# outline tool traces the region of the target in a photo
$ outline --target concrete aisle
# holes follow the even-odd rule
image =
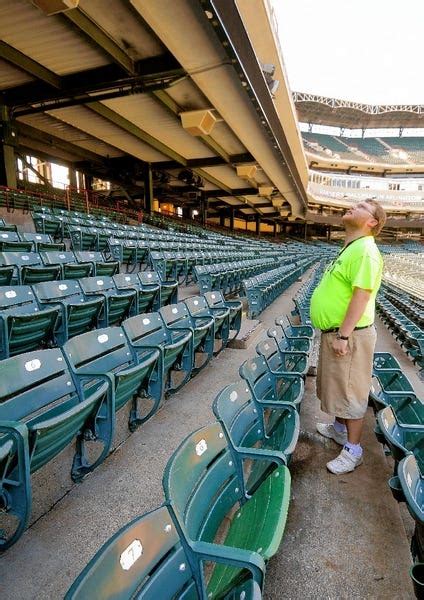
[[[353,474],[338,478],[326,472],[325,463],[337,453],[339,447],[315,434],[315,422],[320,416],[314,390],[315,378],[308,378],[302,410],[302,433],[291,467],[293,476],[292,497],[286,535],[279,553],[269,564],[265,596],[268,600],[370,598],[413,598],[408,576],[410,560],[408,541],[397,504],[392,498],[386,483],[392,469],[372,435],[373,418],[371,412],[367,418],[365,463]],[[247,357],[256,354],[253,345],[246,350],[227,349],[177,394],[167,401],[161,412],[128,438],[101,466],[80,485],[76,485],[29,529],[12,549],[0,558],[0,599],[5,600],[60,599],[81,569],[100,546],[120,527],[138,515],[159,505],[163,499],[161,484],[162,471],[171,453],[189,432],[214,420],[210,407],[215,396],[223,387],[237,379],[239,366]],[[288,313],[292,307],[291,298],[301,283],[297,283],[260,316],[263,326],[262,337],[277,316]],[[390,335],[382,330],[379,341],[379,346],[389,349]]]

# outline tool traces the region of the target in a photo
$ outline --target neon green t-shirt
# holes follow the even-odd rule
[[[365,236],[354,241],[347,246],[327,268],[319,284],[314,291],[310,303],[310,313],[312,324],[319,329],[324,330],[339,327],[344,319],[355,287],[373,291],[364,313],[356,325],[360,327],[374,323],[375,307],[375,299],[381,282],[383,267],[383,260],[372,236]]]

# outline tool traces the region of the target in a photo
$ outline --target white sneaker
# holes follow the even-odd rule
[[[362,457],[356,457],[347,450],[348,449],[343,448],[340,453],[336,458],[331,461],[327,463],[327,469],[334,474],[344,474],[353,471],[357,467],[362,464],[363,460]]]
[[[342,446],[346,445],[347,439],[347,432],[337,432],[335,428],[333,423],[317,423],[316,428],[319,433],[325,437],[332,439],[338,444]]]

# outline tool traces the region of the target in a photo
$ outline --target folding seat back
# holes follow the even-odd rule
[[[162,282],[158,274],[154,271],[144,271],[138,273],[138,277],[141,283],[142,290],[145,292],[150,292],[155,294],[154,299],[152,299],[152,307],[154,311],[167,304],[177,302],[178,286],[177,282]]]
[[[269,473],[269,467],[274,468],[275,464],[266,462],[271,456],[276,459],[275,463],[284,464],[288,463],[297,443],[300,427],[299,415],[294,407],[283,405],[274,407],[267,415],[263,408],[255,402],[245,381],[240,381],[225,387],[218,395],[213,404],[213,412],[225,431],[228,442],[233,449],[247,458],[254,456],[264,459],[265,464],[257,463],[249,476],[249,491],[263,480],[265,474]]]
[[[174,600],[178,599],[201,600],[206,596],[198,592],[190,566],[190,562],[180,542],[180,538],[167,508],[161,507],[135,519],[121,529],[101,547],[75,581],[65,596],[65,600],[85,600],[89,598],[93,600],[122,600],[135,597],[141,600]]]
[[[37,233],[46,234],[63,239],[63,224],[61,220],[57,218],[57,216],[51,214],[37,213],[32,213],[33,222]]]
[[[373,360],[373,371],[375,372],[381,369],[401,369],[400,365],[396,358],[390,353],[386,352],[375,352]]]
[[[4,360],[0,362],[0,477],[0,496],[8,499],[3,511],[17,519],[17,526],[14,532],[0,538],[0,548],[4,550],[18,539],[27,525],[31,509],[31,486],[30,475],[56,456],[60,451],[77,438],[72,474],[73,480],[78,480],[102,461],[109,451],[113,430],[107,395],[107,384],[99,383],[80,395],[74,385],[62,352],[58,348],[27,353]],[[85,452],[85,441],[95,436],[101,447],[96,458],[90,461]]]
[[[284,335],[284,330],[280,327],[275,326],[268,329],[267,332],[268,337],[275,339],[279,347],[280,351],[295,351],[304,352],[305,354],[309,354],[311,347],[311,341],[306,338],[289,338]]]
[[[136,300],[134,304],[133,314],[139,314],[151,311],[160,307],[160,286],[153,284],[142,285],[141,281],[137,274],[123,273],[114,275],[113,279],[117,288],[120,289],[131,289],[136,290]]]
[[[263,404],[266,403],[284,402],[293,404],[299,409],[303,395],[304,385],[302,377],[297,373],[274,373],[269,370],[265,359],[261,356],[257,356],[247,360],[240,366],[239,372],[242,378],[246,381],[251,392],[255,400]]]
[[[282,316],[275,319],[275,324],[280,326],[283,331],[284,335],[288,338],[295,338],[302,337],[307,338],[312,340],[314,336],[314,331],[312,326],[308,325],[300,325],[296,326],[291,324],[287,316]]]
[[[136,316],[125,320],[122,326],[132,349],[137,357],[144,354],[149,349],[158,349],[161,354],[159,367],[161,371],[160,381],[163,381],[164,391],[174,392],[188,381],[192,373],[193,363],[192,332],[188,330],[171,330],[167,328],[159,312],[153,312]],[[173,371],[177,370],[183,374],[178,383],[174,382]]]
[[[106,260],[101,251],[75,251],[74,254],[78,263],[92,263],[92,273],[96,276],[113,276],[119,272],[119,262],[112,260]]]
[[[45,282],[34,285],[33,290],[38,302],[42,305],[57,307],[60,312],[60,318],[55,331],[55,339],[57,344],[61,345],[71,337],[85,332],[97,326],[98,320],[103,308],[103,297],[89,297],[85,296],[79,283],[77,280],[66,280],[62,281]]]
[[[220,350],[222,350],[227,344],[229,336],[230,326],[230,311],[228,307],[211,309],[206,301],[205,296],[195,296],[190,298],[185,299],[184,302],[192,318],[198,321],[203,318],[212,318],[214,321],[214,335],[216,339],[221,339],[222,341]]]
[[[80,279],[80,284],[85,294],[89,296],[96,295],[104,298],[104,310],[100,317],[100,322],[101,326],[118,324],[131,313],[132,306],[136,299],[136,291],[131,289],[119,290],[115,286],[113,278],[108,276],[100,277],[88,277]]]
[[[130,418],[130,427],[132,431],[143,421],[139,418],[137,397],[149,392],[149,380],[152,372],[158,361],[159,353],[156,349],[146,352],[142,359],[135,363],[129,346],[123,331],[120,327],[108,327],[110,328],[99,329],[80,335],[69,340],[63,345],[63,351],[72,371],[76,376],[82,387],[91,385],[98,380],[107,380],[110,384],[116,412],[129,401],[133,402]]]
[[[400,483],[409,512],[419,526],[424,525],[424,477],[422,473],[422,465],[420,466],[416,458],[413,454],[409,454],[399,463],[397,471]]]
[[[389,447],[393,457],[396,463],[400,462],[408,453],[414,453],[421,470],[424,471],[424,421],[418,424],[407,425],[409,424],[399,425],[394,411],[391,406],[387,406],[378,413],[377,418],[378,425]]]
[[[265,359],[269,370],[273,372],[296,372],[304,376],[306,375],[308,368],[308,358],[306,353],[297,351],[281,351],[275,339],[273,338],[269,338],[257,344],[256,348],[256,352]]]
[[[16,232],[9,231],[9,232],[4,231],[0,231],[0,251],[3,252],[11,251],[12,252],[30,252],[33,246],[32,242],[21,239],[20,235]]]
[[[17,286],[13,287],[3,286],[0,289],[0,358],[4,358],[45,346],[53,343],[55,326],[58,320],[59,312],[57,308],[40,308],[30,286]]]
[[[60,266],[56,265],[48,266],[43,265],[40,254],[32,252],[27,253],[13,252],[4,252],[0,254],[0,265],[7,266],[14,266],[14,277],[20,285],[36,283],[40,281],[50,281],[60,278]]]
[[[204,294],[207,304],[214,310],[224,308],[230,308],[230,329],[235,331],[233,339],[237,336],[241,328],[242,314],[242,302],[239,300],[226,300],[220,291],[211,291]]]
[[[21,238],[22,239],[28,242],[32,242],[35,251],[40,252],[44,250],[50,250],[65,251],[65,244],[62,242],[54,242],[50,234],[46,234],[26,232],[20,234]]]
[[[75,255],[72,251],[65,252],[51,251],[44,251],[40,253],[44,265],[60,265],[62,279],[76,279],[90,276],[92,269],[92,262],[81,263],[77,263]]]
[[[68,227],[69,235],[71,240],[71,244],[72,250],[77,251],[75,250],[82,251],[95,250],[97,246],[97,232],[90,228],[79,225],[71,225]]]
[[[284,531],[290,486],[288,469],[284,466],[279,467],[255,492],[251,499],[246,500],[244,481],[237,468],[238,458],[228,447],[222,428],[217,422],[195,432],[188,436],[169,460],[163,479],[165,495],[183,538],[192,549],[204,552],[203,560],[213,560],[214,555],[223,557],[223,564],[214,566],[207,587],[208,597],[217,598],[222,597],[245,579],[254,577],[258,585],[262,587],[263,562],[276,552]],[[223,541],[216,543],[217,534],[223,523],[227,523],[227,533]],[[202,580],[199,561],[193,561],[192,568],[196,569],[195,577]],[[225,564],[224,556],[231,556],[232,568]],[[271,507],[265,505],[265,493],[268,501],[272,498],[272,516],[270,511]],[[243,569],[251,573],[246,577]],[[257,513],[252,512],[255,505]]]

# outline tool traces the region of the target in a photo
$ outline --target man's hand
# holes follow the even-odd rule
[[[336,356],[340,357],[346,355],[348,352],[348,340],[337,339],[336,336],[333,341],[332,346],[334,352]]]

